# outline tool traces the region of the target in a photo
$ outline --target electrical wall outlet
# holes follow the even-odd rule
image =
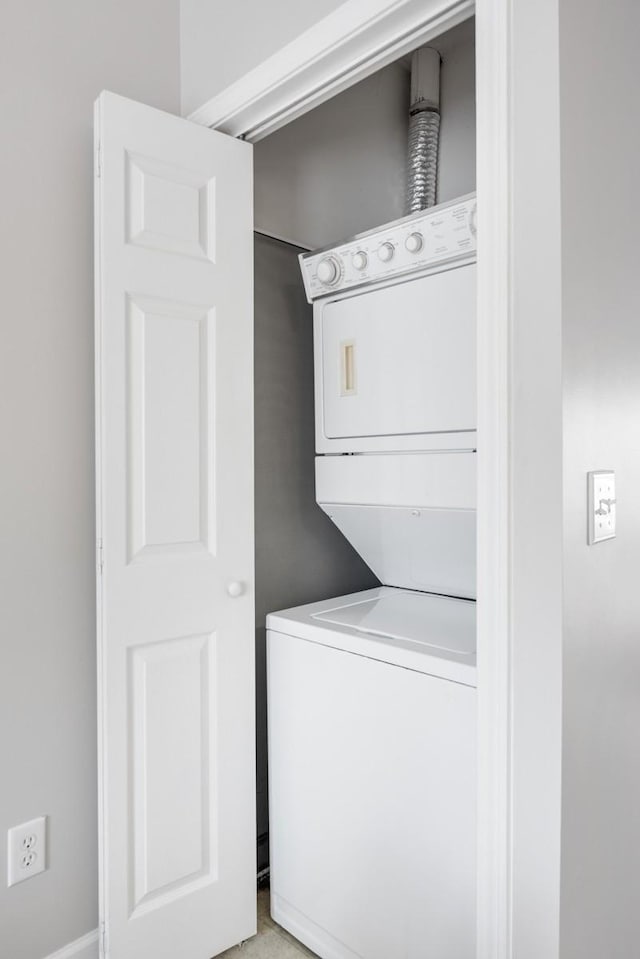
[[[8,856],[7,885],[11,886],[42,872],[46,869],[46,817],[40,817],[9,829],[7,846]]]
[[[616,537],[616,506],[615,473],[611,471],[602,470],[588,473],[588,543],[591,545]]]

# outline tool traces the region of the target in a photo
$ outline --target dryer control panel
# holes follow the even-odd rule
[[[310,303],[319,298],[341,291],[419,271],[451,261],[474,258],[476,249],[476,195],[470,194],[455,200],[441,204],[362,234],[333,247],[300,255],[300,262],[307,298]]]

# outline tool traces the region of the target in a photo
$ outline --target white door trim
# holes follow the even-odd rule
[[[511,221],[510,0],[476,0],[476,58],[478,238],[478,490],[477,534],[478,604],[478,928],[477,959],[512,959],[512,806],[511,587],[511,371],[510,332],[512,312],[511,293]]]
[[[481,442],[478,467],[478,543],[479,599],[478,605],[479,747],[478,792],[478,959],[512,959],[512,862],[511,663],[511,455],[510,432],[511,376],[510,329],[512,314],[511,148],[512,128],[510,78],[512,41],[510,30],[512,0],[388,0],[348,0],[339,9],[249,74],[195,111],[190,119],[255,142],[405,53],[476,12],[476,65],[478,123],[477,164],[479,203],[478,310],[478,425]]]
[[[474,9],[474,0],[349,0],[312,28],[189,115],[189,120],[255,142],[338,93],[470,16]]]

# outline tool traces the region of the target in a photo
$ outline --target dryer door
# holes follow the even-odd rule
[[[317,452],[334,452],[409,449],[466,449],[475,447],[476,409],[475,335],[476,264],[467,265],[316,305],[315,320],[316,404]]]

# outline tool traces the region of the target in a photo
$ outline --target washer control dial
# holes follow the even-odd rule
[[[383,242],[378,249],[378,255],[379,259],[383,262],[389,262],[393,259],[395,251],[392,243],[388,242]]]
[[[406,237],[405,246],[408,252],[415,254],[422,250],[424,243],[422,234],[418,232],[413,232]]]
[[[316,272],[318,280],[325,286],[333,286],[337,284],[341,277],[341,265],[339,260],[334,255],[328,255],[319,261]]]
[[[353,254],[352,259],[352,263],[355,269],[361,271],[366,269],[368,262],[368,258],[367,253],[361,250],[358,250]]]

